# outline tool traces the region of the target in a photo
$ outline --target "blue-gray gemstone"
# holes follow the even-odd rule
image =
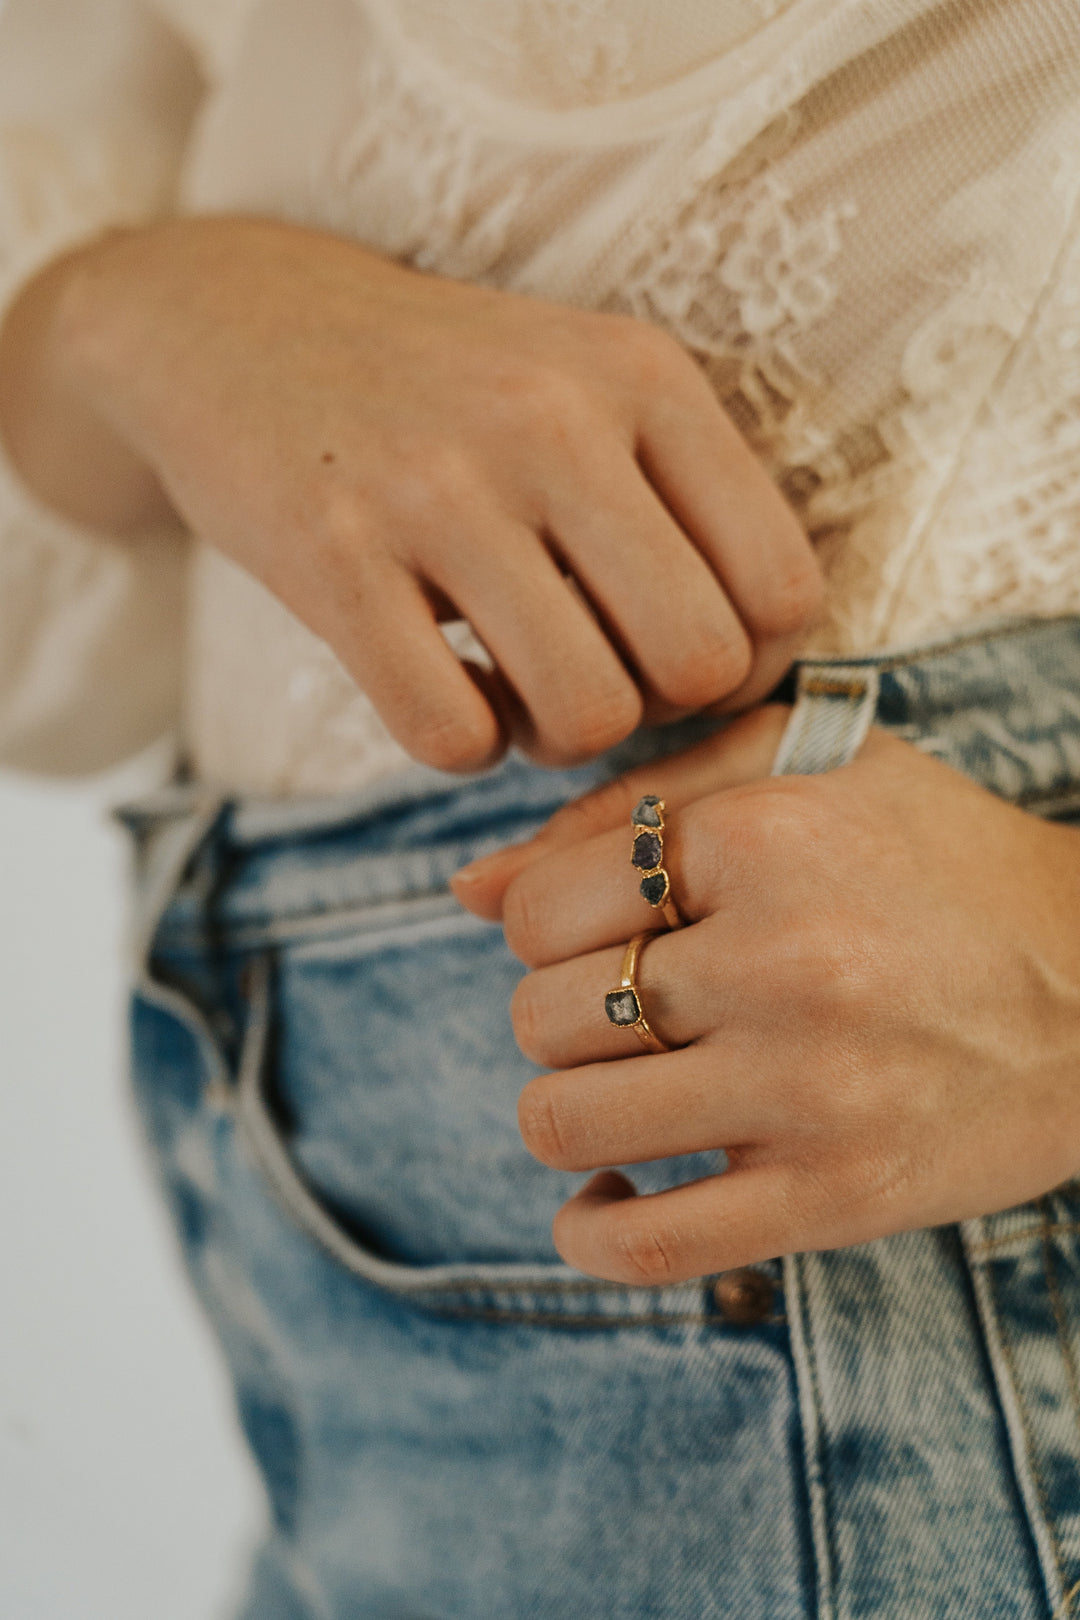
[[[640,892],[651,906],[658,907],[662,905],[667,896],[669,886],[666,872],[662,870],[642,879],[640,886]]]
[[[633,841],[632,865],[643,871],[650,871],[661,864],[663,853],[662,841],[657,833],[652,831],[639,833]]]
[[[605,1011],[610,1022],[619,1027],[631,1026],[637,1023],[641,1016],[641,1009],[634,989],[626,988],[609,992],[605,997]]]
[[[645,826],[659,829],[662,825],[662,818],[658,808],[661,800],[655,795],[646,795],[639,801],[632,814],[632,823],[637,826]]]

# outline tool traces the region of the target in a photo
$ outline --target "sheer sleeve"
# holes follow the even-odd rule
[[[151,9],[130,0],[8,0],[0,5],[0,321],[27,280],[47,262],[111,225],[142,223],[170,211],[201,84],[193,57]],[[171,727],[178,705],[185,559],[177,536],[154,533],[123,541],[79,528],[46,509],[25,489],[0,450],[0,764],[71,774],[99,769],[129,754]]]

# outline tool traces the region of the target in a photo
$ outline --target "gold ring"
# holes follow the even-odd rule
[[[651,1029],[645,1016],[636,979],[638,964],[645,943],[656,937],[655,931],[646,931],[633,937],[626,946],[621,971],[620,984],[605,995],[605,1014],[615,1027],[633,1029],[647,1050],[653,1053],[665,1053],[671,1050]]]
[[[633,866],[641,873],[640,892],[649,905],[661,912],[669,928],[676,929],[683,926],[683,920],[670,893],[670,877],[663,865],[663,833],[665,825],[665,800],[654,795],[645,795],[640,799],[631,816],[633,839],[631,858]]]

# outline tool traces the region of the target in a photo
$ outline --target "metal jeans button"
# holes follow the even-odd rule
[[[772,1314],[774,1305],[774,1286],[771,1280],[760,1271],[750,1268],[741,1268],[721,1275],[714,1284],[713,1293],[716,1305],[725,1321],[740,1325],[749,1325],[761,1322]]]

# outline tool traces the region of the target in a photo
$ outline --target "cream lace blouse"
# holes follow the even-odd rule
[[[1080,9],[1076,0],[92,0],[7,0],[0,10],[0,298],[56,252],[112,221],[141,221],[172,210],[257,212],[334,229],[425,268],[591,307],[632,312],[666,327],[698,356],[720,396],[799,511],[826,560],[830,606],[814,650],[843,653],[922,639],[987,616],[1080,612]],[[332,792],[401,768],[404,757],[328,650],[250,579],[207,548],[148,534],[138,546],[81,531],[38,507],[7,468],[0,472],[0,758],[37,768],[83,770],[109,761],[179,722],[198,771],[232,788],[265,793]]]

